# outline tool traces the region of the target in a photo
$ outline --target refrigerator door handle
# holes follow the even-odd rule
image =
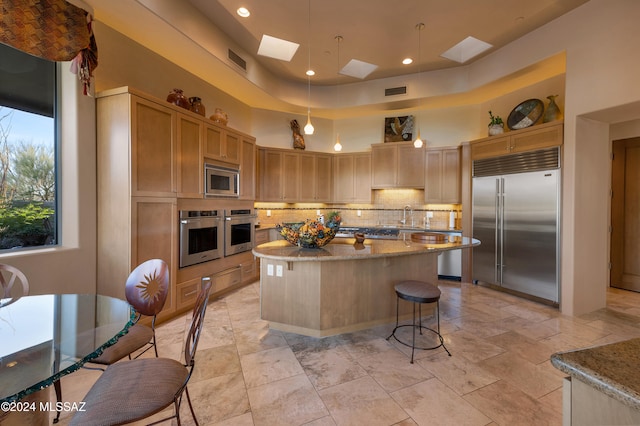
[[[496,177],[495,184],[495,199],[494,204],[495,217],[494,246],[495,250],[494,257],[495,261],[494,272],[494,282],[499,284],[501,281],[501,269],[499,253],[501,249],[500,248],[500,238],[499,232],[500,228],[499,224],[500,218],[500,209],[501,179]]]
[[[505,234],[504,229],[504,221],[505,199],[505,179],[503,177],[499,179],[499,189],[498,193],[499,199],[499,207],[497,211],[497,219],[499,222],[497,225],[498,242],[497,246],[498,248],[499,260],[498,279],[497,283],[502,286],[503,280],[503,272],[505,267],[504,262],[504,247],[505,243],[504,238]]]

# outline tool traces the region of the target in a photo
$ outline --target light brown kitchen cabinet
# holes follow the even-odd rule
[[[330,154],[312,153],[298,153],[300,171],[299,180],[299,202],[331,202],[332,166],[332,159]]]
[[[258,148],[259,174],[259,183],[260,187],[259,198],[262,201],[282,201],[282,187],[284,178],[283,173],[283,156],[281,151]]]
[[[548,148],[562,145],[563,141],[563,121],[553,121],[555,122],[547,123],[509,132],[503,134],[477,140],[471,142],[471,154],[472,160],[495,157],[505,155]]]
[[[332,161],[331,154],[304,152],[274,148],[262,148],[258,149],[259,186],[260,190],[258,196],[259,201],[292,202],[327,202],[331,201]]]
[[[367,153],[345,153],[335,155],[333,159],[333,172],[334,180],[333,201],[339,203],[371,203],[371,169],[372,167],[371,154]]]
[[[243,200],[255,200],[256,196],[256,152],[255,139],[244,136],[241,141],[241,152],[240,175],[240,193],[239,198]]]
[[[446,204],[461,203],[461,169],[460,150],[457,146],[451,148],[429,148],[426,150],[425,169],[425,203]]]
[[[203,121],[183,114],[177,113],[177,141],[178,197],[183,198],[202,198],[204,193],[203,188],[203,166],[202,143]]]
[[[201,287],[202,279],[198,277],[181,283],[177,284],[176,289],[176,310],[180,311],[193,306],[196,300]]]
[[[372,163],[372,188],[376,189],[391,188],[424,188],[424,148],[415,148],[412,142],[399,142],[393,143],[376,144],[372,145],[371,161]]]
[[[142,262],[154,258],[163,259],[169,266],[171,287],[167,301],[159,318],[168,318],[175,310],[175,274],[177,267],[177,155],[177,144],[178,134],[185,139],[181,149],[185,155],[198,151],[199,126],[191,120],[179,120],[182,129],[178,130],[178,111],[126,87],[107,91],[97,95],[97,293],[125,299],[124,289],[126,280],[131,271]],[[189,177],[182,175],[183,183],[188,186]]]
[[[117,120],[126,126],[127,139],[130,143],[131,165],[131,178],[130,187],[132,196],[170,196],[176,194],[176,173],[175,140],[176,112],[161,105],[133,95],[126,95],[118,98],[110,98],[111,104],[117,104],[125,110]],[[111,112],[117,106],[111,105]],[[123,161],[122,157],[115,161]]]
[[[298,153],[293,152],[282,152],[282,172],[283,180],[282,184],[281,201],[290,202],[297,202],[300,195],[300,166]]]
[[[241,144],[242,136],[230,129],[211,123],[205,124],[204,157],[212,159],[239,165],[241,156]]]

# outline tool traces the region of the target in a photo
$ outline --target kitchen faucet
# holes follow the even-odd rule
[[[407,219],[406,214],[407,214],[407,210],[409,210],[411,219],[411,226],[414,226],[413,219],[413,211],[411,206],[409,205],[405,205],[403,211],[403,218],[399,221],[404,225],[408,224],[407,223]]]

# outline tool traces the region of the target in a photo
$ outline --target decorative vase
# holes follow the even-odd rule
[[[558,120],[562,118],[562,114],[560,110],[555,101],[555,98],[559,95],[550,95],[546,97],[549,99],[549,103],[544,113],[543,122],[544,123],[550,122]]]
[[[202,116],[205,116],[205,106],[201,103],[201,98],[197,97],[191,97],[189,98],[190,106],[190,110]]]
[[[215,122],[220,123],[226,126],[228,122],[228,117],[226,113],[220,108],[216,108],[214,114],[209,118]]]
[[[167,102],[171,103],[188,110],[192,107],[188,99],[184,95],[182,89],[173,89],[167,97]]]
[[[502,124],[492,124],[488,126],[488,132],[489,136],[492,136],[504,133],[504,125]]]

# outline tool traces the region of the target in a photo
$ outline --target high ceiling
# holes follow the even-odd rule
[[[250,106],[256,108],[284,111],[298,111],[310,104],[316,114],[330,118],[415,107],[429,96],[431,108],[444,107],[459,103],[480,102],[499,93],[515,90],[514,84],[532,84],[522,81],[528,75],[538,80],[546,75],[533,69],[482,86],[483,93],[447,96],[411,83],[430,71],[458,68],[458,76],[463,78],[466,66],[587,2],[589,0],[541,0],[520,2],[511,0],[180,0],[67,0],[89,4],[96,19]],[[263,34],[300,44],[290,63],[257,54]],[[443,53],[469,36],[493,45],[489,50],[463,63],[440,57]],[[352,59],[376,65],[377,69],[363,79],[343,76],[337,72]],[[406,95],[394,97],[378,96],[380,89],[408,87]],[[308,80],[314,96],[308,96],[306,71],[310,65],[317,73]],[[552,76],[564,65],[557,61],[548,65]],[[239,68],[228,52],[236,54],[248,66]],[[242,18],[236,12],[241,5],[252,13],[248,18]],[[414,58],[412,65],[403,65],[402,60],[407,57]],[[418,31],[415,26],[424,22],[424,30]],[[339,48],[336,38],[342,36]],[[353,92],[347,91],[352,83]]]
[[[291,0],[185,0],[201,11],[217,27],[274,74],[285,79],[305,81],[309,62],[316,73],[312,78],[312,85],[337,84],[339,63],[342,68],[352,58],[379,66],[365,80],[376,79],[466,65],[503,46],[579,6],[588,0],[547,0],[525,1],[502,0]],[[300,44],[292,60],[288,62],[256,55],[263,34]],[[439,56],[470,35],[493,46],[484,53],[462,64]],[[242,18],[236,12],[241,5],[252,13],[248,18]],[[415,59],[411,65],[403,65],[402,60],[407,57]],[[337,35],[343,36],[338,55]],[[422,32],[415,29],[418,23],[425,23]],[[345,77],[352,81],[360,81],[355,77]]]

